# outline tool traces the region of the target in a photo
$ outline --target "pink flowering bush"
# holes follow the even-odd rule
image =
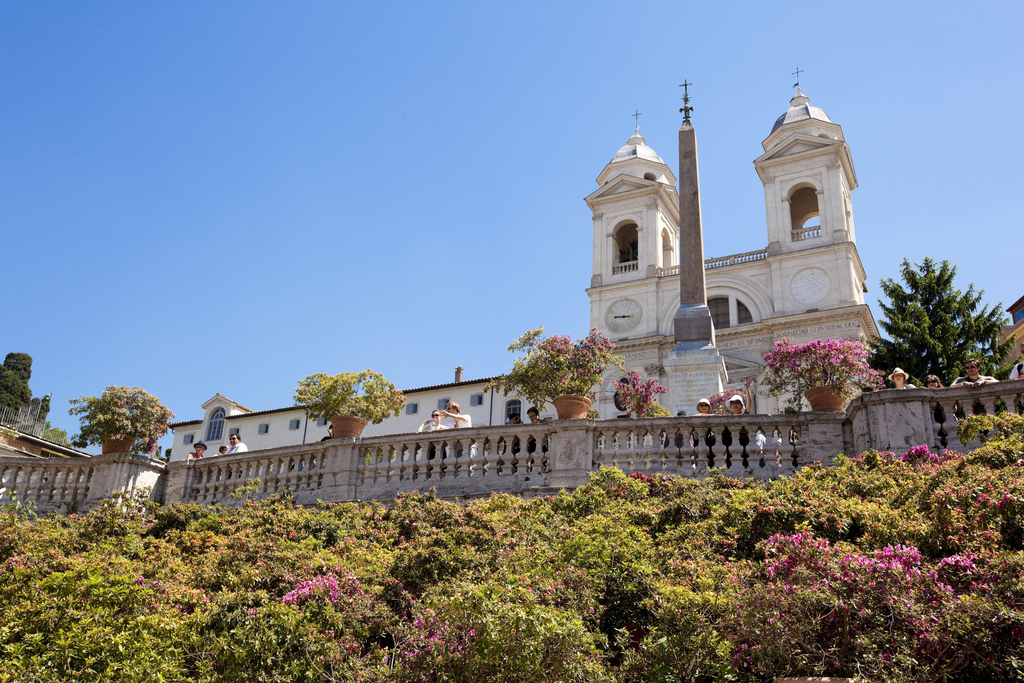
[[[732,390],[724,390],[709,397],[709,401],[711,405],[711,414],[719,414],[723,415],[730,414],[729,401],[736,391]]]
[[[665,387],[661,386],[656,378],[642,379],[638,371],[630,370],[625,378],[618,383],[618,390],[621,400],[627,407],[628,412],[639,418],[645,418],[651,409],[652,405],[656,403],[656,396],[667,391]]]
[[[98,397],[83,396],[69,401],[72,406],[69,415],[80,415],[81,432],[73,438],[73,444],[81,449],[89,445],[101,445],[106,441],[116,441],[128,438],[133,439],[132,453],[152,453],[156,450],[159,439],[169,431],[169,422],[175,415],[153,395],[137,387],[110,386]]]
[[[824,339],[794,345],[786,339],[775,343],[775,349],[764,355],[766,371],[762,382],[775,396],[790,392],[799,398],[808,388],[827,387],[834,393],[848,400],[856,395],[861,388],[881,389],[884,385],[881,374],[869,367],[870,353],[866,345],[858,341]]]
[[[546,402],[560,395],[574,395],[592,397],[595,389],[610,365],[622,369],[622,359],[613,354],[613,344],[595,328],[586,337],[574,343],[571,337],[555,335],[544,338],[544,327],[539,327],[523,334],[507,348],[512,352],[523,352],[524,356],[515,360],[509,374],[493,379],[486,388],[502,391],[505,396],[514,392],[541,410],[546,409]]]

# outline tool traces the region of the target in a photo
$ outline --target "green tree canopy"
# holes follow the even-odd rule
[[[29,384],[31,373],[32,358],[29,354],[13,352],[7,355],[3,365],[0,369],[0,406],[16,409],[32,400],[32,394]]]
[[[901,265],[902,284],[888,277],[880,282],[881,290],[889,300],[889,306],[878,300],[885,319],[877,321],[888,338],[875,338],[871,366],[887,373],[896,367],[904,369],[916,383],[929,374],[937,375],[946,384],[963,374],[964,360],[977,356],[982,366],[982,374],[1004,376],[1008,368],[998,369],[999,363],[1011,352],[1012,340],[999,344],[1001,328],[1008,320],[1001,313],[1001,303],[992,309],[980,304],[985,291],[976,291],[971,283],[965,293],[953,285],[957,268],[944,259],[940,264],[927,257],[919,264],[912,264],[905,258]]]

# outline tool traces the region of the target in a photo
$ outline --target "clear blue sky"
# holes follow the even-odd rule
[[[0,4],[0,222],[5,290],[0,350],[31,353],[35,394],[54,393],[53,423],[75,432],[66,400],[116,384],[138,385],[160,397],[182,420],[201,417],[200,403],[218,391],[256,410],[290,405],[296,381],[308,374],[374,368],[405,389],[452,380],[457,363],[473,378],[505,372],[512,360],[506,344],[531,326],[579,336],[588,330],[592,222],[583,198],[596,188],[594,179],[631,133],[635,108],[648,143],[675,168],[680,82],[691,80],[699,144],[706,257],[752,250],[767,245],[762,187],[752,166],[775,119],[787,109],[797,66],[805,93],[843,127],[861,184],[853,196],[859,249],[871,282],[869,297],[877,317],[878,279],[897,276],[900,259],[947,258],[959,266],[958,285],[984,288],[986,303],[1008,305],[1024,294],[1020,279],[1022,156],[1022,3],[861,2],[621,3],[7,2]]]

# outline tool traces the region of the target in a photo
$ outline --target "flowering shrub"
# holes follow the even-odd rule
[[[625,378],[617,384],[621,402],[627,406],[628,412],[639,418],[652,415],[648,414],[658,395],[667,391],[665,387],[661,386],[656,377],[642,380],[640,373],[635,370],[630,370]]]
[[[399,414],[406,401],[406,397],[380,374],[368,369],[358,373],[343,373],[332,376],[321,373],[311,375],[300,381],[296,389],[295,397],[296,405],[303,407],[311,419],[330,418],[345,415],[359,417],[377,425],[388,417]]]
[[[430,492],[404,494],[390,504],[351,503],[296,507],[287,495],[242,503],[236,508],[174,504],[160,509],[142,492],[113,499],[87,514],[30,518],[0,509],[0,681],[331,681],[401,682],[424,681],[757,681],[779,676],[842,676],[900,683],[949,680],[1011,681],[1024,679],[1024,468],[1020,463],[1024,416],[968,417],[961,432],[988,435],[984,448],[968,453],[865,453],[770,482],[730,480],[717,471],[704,480],[603,469],[575,491],[527,500],[506,494],[455,504]]]
[[[834,393],[848,400],[858,394],[859,388],[866,387],[881,389],[884,385],[881,374],[870,368],[868,363],[870,354],[866,346],[858,341],[824,339],[793,345],[786,339],[775,343],[775,349],[764,355],[766,371],[762,381],[774,395],[790,392],[799,398],[808,388],[827,387]]]
[[[152,453],[157,447],[158,440],[167,433],[170,421],[175,415],[153,395],[137,387],[110,386],[98,397],[83,396],[68,402],[73,406],[69,411],[69,415],[80,415],[81,431],[71,442],[77,447],[83,448],[91,444],[100,446],[106,441],[115,441],[129,438],[134,441],[130,451],[134,453]]]
[[[543,411],[546,407],[546,402],[560,395],[592,396],[594,389],[610,365],[614,365],[622,370],[622,359],[612,354],[613,344],[596,329],[592,329],[588,336],[573,343],[571,337],[555,335],[543,338],[544,328],[540,327],[526,332],[508,347],[509,351],[526,353],[523,357],[516,359],[509,373],[491,381],[486,388],[502,391],[504,396],[514,392]]]
[[[733,390],[724,390],[713,395],[708,399],[711,405],[711,414],[730,414],[729,401],[737,392]]]

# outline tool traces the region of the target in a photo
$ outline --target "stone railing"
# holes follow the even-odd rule
[[[603,466],[647,474],[663,473],[700,478],[716,467],[727,476],[761,479],[785,476],[812,462],[830,464],[837,453],[856,454],[872,448],[902,453],[923,443],[936,453],[946,448],[967,452],[981,445],[976,442],[961,443],[956,434],[957,421],[967,415],[1002,411],[1024,415],[1024,379],[972,388],[886,390],[854,398],[845,413],[803,413],[784,415],[695,416],[631,420],[576,420],[343,439],[165,464],[142,456],[123,454],[59,460],[0,455],[0,505],[17,500],[35,505],[38,513],[87,511],[115,492],[151,486],[153,498],[162,502],[237,505],[246,498],[260,499],[288,491],[299,504],[364,500],[390,501],[403,492],[434,489],[443,497],[466,499],[501,491],[525,496],[546,495],[587,483],[590,474]]]
[[[705,260],[705,270],[762,260],[767,259],[769,251],[765,248],[760,250]]]
[[[24,457],[0,457],[0,504],[11,504],[15,501],[32,506],[38,514],[60,511],[64,513],[87,510],[97,506],[102,499],[117,491],[130,491],[137,488],[150,487],[153,496],[159,499],[163,496],[164,480],[162,476],[165,468],[164,464],[144,456],[125,454],[113,454],[81,459],[40,459]]]
[[[638,261],[634,260],[635,261],[626,262],[614,265],[612,270],[613,274],[620,274],[620,273],[636,271],[638,270]]]
[[[936,453],[946,449],[967,452],[981,446],[977,441],[963,442],[957,435],[957,424],[960,419],[973,414],[992,414],[1003,411],[1015,414],[1024,414],[1024,380],[1014,380],[970,388],[954,387],[938,389],[923,389],[887,390],[863,395],[852,402],[847,411],[847,422],[852,430],[857,453],[872,448],[902,453],[914,446],[926,445]]]
[[[819,225],[807,228],[794,230],[792,232],[791,239],[795,242],[821,236],[821,229]]]

